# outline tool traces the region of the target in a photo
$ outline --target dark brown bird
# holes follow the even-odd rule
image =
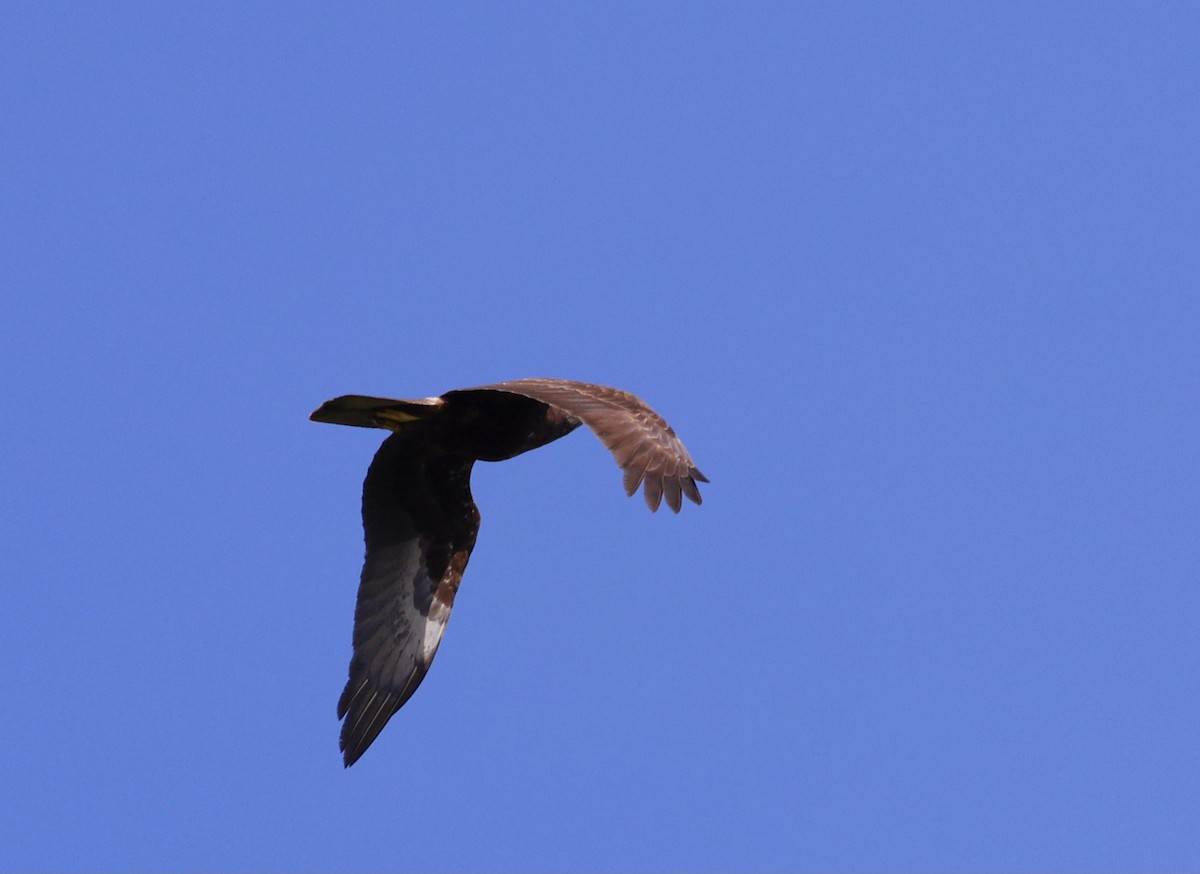
[[[663,497],[674,512],[679,512],[684,494],[698,505],[702,503],[696,481],[707,482],[672,429],[654,410],[632,394],[613,388],[566,380],[535,378],[451,391],[437,398],[399,400],[349,395],[330,400],[311,414],[312,421],[391,430],[372,461],[364,483],[362,514],[366,548],[357,601],[349,679],[338,705],[338,718],[344,720],[339,741],[346,768],[356,762],[422,681],[437,650],[478,531],[480,516],[470,492],[469,478],[475,460],[502,461],[558,439],[586,423],[613,454],[623,470],[626,493],[632,495],[641,484],[650,509],[656,512]]]

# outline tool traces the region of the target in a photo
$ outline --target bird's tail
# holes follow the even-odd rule
[[[440,398],[429,398],[417,400],[401,400],[354,395],[345,395],[325,402],[310,415],[310,420],[325,423],[395,430],[407,423],[431,417],[445,402]]]

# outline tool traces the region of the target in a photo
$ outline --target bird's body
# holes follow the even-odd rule
[[[620,390],[564,380],[530,379],[449,392],[440,397],[408,401],[350,395],[328,401],[310,416],[315,421],[392,430],[375,455],[364,483],[362,513],[366,551],[357,601],[350,676],[337,710],[343,721],[341,744],[346,767],[354,763],[419,685],[436,653],[478,531],[480,518],[468,483],[475,460],[502,461],[560,438],[586,423],[614,453],[625,472],[625,487],[631,495],[643,481],[647,500],[654,511],[662,498],[678,513],[683,495],[700,504],[696,480],[705,481],[675,434],[655,412],[634,396]]]

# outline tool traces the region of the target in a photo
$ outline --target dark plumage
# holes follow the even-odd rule
[[[549,443],[586,423],[612,452],[624,472],[624,486],[630,496],[643,484],[646,501],[654,512],[663,500],[677,513],[684,497],[701,504],[696,481],[707,482],[667,423],[639,398],[617,389],[566,380],[528,379],[448,392],[437,399],[399,400],[348,395],[328,401],[310,415],[313,421],[393,430],[375,455],[364,483],[362,512],[366,551],[358,595],[349,679],[338,705],[338,717],[343,720],[340,743],[347,768],[364,753],[393,714],[408,700],[423,679],[438,647],[476,537],[480,518],[468,485],[475,460],[500,461]]]

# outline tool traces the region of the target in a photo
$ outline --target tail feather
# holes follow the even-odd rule
[[[417,400],[402,400],[354,395],[345,395],[325,402],[310,415],[310,420],[317,422],[362,427],[393,429],[398,425],[426,418],[434,414],[445,402],[440,398],[429,398]]]

